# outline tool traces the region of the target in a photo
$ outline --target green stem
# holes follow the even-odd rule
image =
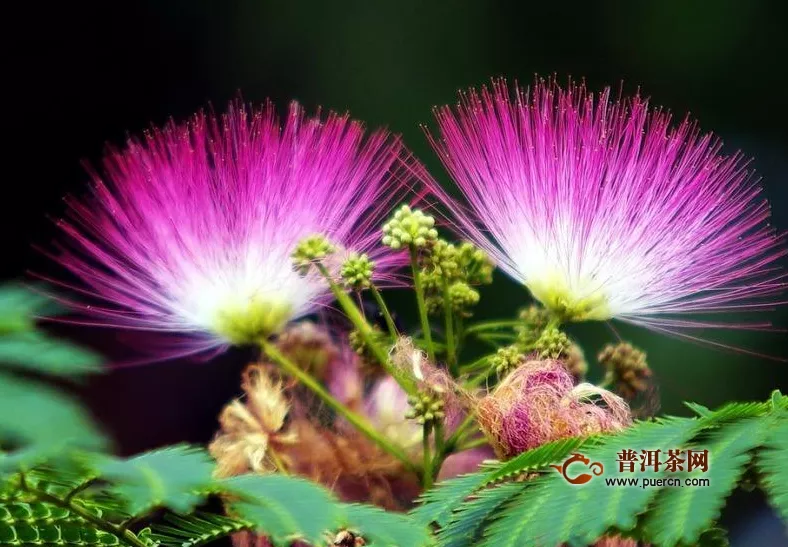
[[[491,330],[495,330],[503,328],[510,328],[515,327],[521,323],[520,321],[512,320],[501,320],[497,321],[480,322],[469,326],[465,329],[465,333],[468,334],[476,332],[481,332]]]
[[[83,482],[79,485],[70,491],[68,493],[64,499],[64,502],[69,502],[75,497],[82,492],[97,482],[97,478],[91,477]]]
[[[432,464],[433,481],[437,476],[445,458],[445,437],[443,425],[443,420],[437,420],[434,425],[435,453],[435,457]]]
[[[433,460],[431,455],[429,438],[430,436],[431,422],[427,421],[424,425],[423,430],[423,468],[422,483],[424,490],[428,489],[432,486],[433,478]]]
[[[481,373],[474,378],[466,382],[463,387],[466,389],[472,389],[478,387],[482,383],[488,379],[495,371],[492,368],[488,370]]]
[[[384,299],[382,295],[374,285],[370,285],[370,290],[376,302],[382,313],[388,329],[391,336],[395,338],[398,336],[398,332]]]
[[[453,325],[453,317],[450,297],[448,280],[444,278],[443,283],[444,312],[447,348],[447,365],[451,374],[456,377],[458,371],[457,370],[456,350]]]
[[[462,444],[457,450],[459,452],[482,446],[488,443],[487,438],[481,437],[467,442]]]
[[[315,264],[318,270],[325,278],[332,292],[348,318],[353,324],[361,336],[366,345],[370,348],[374,356],[388,374],[393,377],[408,395],[417,395],[417,389],[414,381],[406,376],[391,365],[387,351],[378,344],[374,336],[374,331],[365,318],[359,308],[341,287],[334,282],[325,266],[319,262]]]
[[[271,460],[274,464],[277,469],[280,473],[286,475],[290,475],[283,461],[279,456],[274,450],[269,448],[268,453]]]
[[[424,289],[422,283],[420,269],[418,263],[418,252],[416,246],[410,245],[410,257],[418,308],[423,335],[426,341],[428,356],[431,362],[435,364],[435,353],[432,341],[431,331],[425,302]]]
[[[435,441],[436,452],[439,454],[443,453],[445,446],[445,438],[443,424],[443,420],[437,420],[434,425]]]
[[[479,370],[483,370],[489,368],[489,361],[492,354],[487,354],[469,363],[464,364],[459,367],[461,374],[465,374],[475,372]]]
[[[455,449],[461,438],[474,423],[474,419],[475,415],[472,413],[468,413],[460,424],[455,430],[453,434],[447,439],[444,445],[444,449],[447,453],[456,451]]]
[[[464,328],[463,319],[459,313],[455,317],[455,330],[457,342],[457,346],[456,350],[458,355],[461,353],[465,337],[465,333]]]
[[[314,378],[291,361],[266,339],[262,339],[259,343],[264,353],[279,365],[283,370],[296,379],[318,396],[325,404],[336,412],[367,437],[378,445],[385,451],[399,460],[411,471],[416,471],[415,467],[406,454],[401,448],[391,442],[371,425],[366,419],[352,411],[336,399]]]
[[[121,539],[128,544],[134,547],[148,547],[146,543],[142,541],[131,531],[104,520],[96,516],[78,505],[74,503],[73,499],[63,500],[57,497],[28,485],[23,474],[20,474],[20,488],[25,491],[31,494],[40,500],[65,509],[92,524],[98,529],[111,534]]]

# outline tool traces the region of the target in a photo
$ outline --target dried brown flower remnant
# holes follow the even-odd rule
[[[576,382],[580,382],[584,380],[588,370],[588,365],[581,347],[575,343],[571,343],[565,355],[562,360],[567,369],[572,375]]]
[[[339,349],[332,339],[330,335],[324,328],[320,327],[309,321],[303,321],[288,327],[277,337],[276,344],[282,353],[305,370],[319,377],[323,376],[326,366],[339,356]]]
[[[358,536],[347,530],[343,530],[338,533],[334,540],[332,544],[333,545],[341,547],[361,547],[366,545],[366,543],[362,537]]]
[[[275,467],[271,459],[271,451],[278,452],[295,441],[294,436],[282,430],[289,408],[288,403],[284,396],[281,383],[271,379],[262,365],[250,365],[243,373],[242,387],[246,401],[234,400],[224,408],[219,417],[221,429],[209,447],[211,453],[217,461],[217,475],[222,476],[230,476],[250,471],[259,472],[272,471]]]
[[[318,426],[307,420],[298,419],[290,427],[299,441],[286,447],[282,455],[291,463],[291,472],[330,487],[343,501],[372,503],[389,510],[405,510],[419,493],[419,482],[415,474],[407,472],[399,461],[386,453],[362,435],[348,428],[337,430]]]
[[[638,542],[633,539],[623,538],[619,536],[606,536],[599,539],[594,545],[594,547],[638,547]]]
[[[614,387],[615,391],[628,400],[632,400],[651,389],[652,381],[652,372],[648,365],[645,353],[628,343],[621,343],[613,345],[607,345],[600,353],[598,357],[599,363],[605,367],[606,371],[605,382]]]

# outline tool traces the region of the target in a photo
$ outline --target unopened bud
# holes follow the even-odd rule
[[[525,357],[518,347],[514,345],[509,346],[498,349],[495,355],[490,358],[490,364],[496,371],[499,376],[503,376],[510,371],[517,367],[523,361]]]
[[[566,334],[556,328],[549,328],[544,330],[534,344],[534,348],[539,354],[540,358],[545,359],[560,359],[568,354],[571,342]]]
[[[336,251],[335,247],[325,236],[317,234],[305,238],[300,241],[291,255],[294,267],[301,275],[305,275],[314,263],[321,260]]]
[[[370,260],[367,254],[362,254],[352,253],[341,267],[340,274],[346,286],[358,290],[368,288],[371,286],[373,271],[374,273],[374,262]]]
[[[383,227],[384,236],[382,242],[393,249],[398,249],[408,246],[423,247],[437,239],[437,231],[434,227],[435,223],[434,218],[417,209],[413,210],[407,205],[403,205]]]

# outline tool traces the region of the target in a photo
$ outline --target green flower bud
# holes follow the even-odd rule
[[[494,265],[485,252],[472,244],[468,242],[463,242],[457,251],[457,260],[460,270],[463,272],[466,282],[473,285],[478,284],[490,284],[492,281],[492,274],[494,269]]]
[[[372,282],[372,277],[374,270],[374,262],[369,259],[368,255],[364,254],[351,253],[349,257],[344,263],[341,268],[340,274],[346,286],[358,290],[369,288]]]
[[[479,303],[480,297],[479,293],[465,282],[458,281],[449,286],[449,298],[451,302],[452,308],[455,312],[464,317],[469,317],[472,313],[468,310]]]
[[[453,279],[460,274],[459,268],[457,248],[443,239],[439,239],[430,247],[430,251],[424,256],[425,265],[428,272],[441,279]]]
[[[517,329],[517,343],[528,347],[536,341],[550,320],[550,313],[545,309],[536,305],[532,305],[520,311],[519,316],[521,324]]]
[[[422,392],[417,396],[412,396],[408,398],[408,402],[411,408],[406,415],[406,418],[414,420],[421,424],[428,423],[445,417],[444,405],[444,401],[437,393],[428,390]]]
[[[354,329],[349,332],[348,339],[349,346],[360,356],[366,361],[372,362],[376,362],[376,357],[358,330]],[[372,329],[372,338],[380,345],[385,346],[389,344],[388,335],[380,330],[380,329],[377,325],[373,325]]]
[[[556,328],[549,328],[544,330],[534,344],[534,349],[538,352],[541,359],[560,359],[566,356],[571,346],[571,342],[566,334]]]
[[[294,267],[301,275],[305,275],[314,263],[323,259],[336,251],[335,247],[325,236],[317,234],[305,238],[300,241],[291,255]]]
[[[403,205],[383,227],[383,244],[396,250],[408,246],[423,247],[437,239],[437,231],[434,227],[435,221],[433,217],[425,214],[419,209],[411,210],[409,206]]]
[[[517,345],[512,345],[498,349],[495,355],[490,358],[490,365],[495,368],[498,375],[502,376],[515,368],[526,358]]]

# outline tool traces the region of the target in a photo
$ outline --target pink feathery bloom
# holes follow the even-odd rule
[[[83,307],[102,325],[193,335],[187,351],[198,351],[231,343],[244,343],[278,332],[287,322],[314,312],[330,301],[329,287],[315,272],[303,277],[293,269],[291,255],[300,239],[317,234],[325,235],[338,247],[337,260],[350,251],[368,254],[376,263],[376,279],[391,283],[397,279],[393,273],[401,258],[387,252],[380,242],[379,227],[392,204],[403,197],[406,186],[402,170],[407,153],[399,139],[382,130],[366,135],[363,125],[343,114],[308,117],[296,102],[281,123],[272,104],[253,110],[234,102],[223,116],[200,113],[184,124],[171,123],[129,140],[124,150],[109,149],[102,174],[93,172],[93,195],[83,200],[68,199],[69,215],[59,224],[71,238],[59,248],[57,260],[81,280],[83,293],[98,300],[96,305]]]
[[[488,252],[508,275],[527,286],[535,298],[566,320],[618,319],[660,330],[706,324],[681,318],[683,314],[763,309],[777,303],[775,298],[783,290],[785,274],[776,267],[776,260],[787,252],[769,223],[770,208],[741,154],[723,155],[721,142],[710,134],[703,134],[689,118],[674,126],[670,112],[651,107],[642,96],[613,99],[609,88],[595,95],[581,83],[562,88],[553,81],[537,81],[531,89],[510,88],[500,79],[487,88],[462,94],[458,106],[437,108],[438,135],[428,137],[468,204],[457,203],[422,171],[429,187],[451,209],[454,224],[463,235]]]
[[[523,363],[501,381],[494,390],[480,398],[474,403],[480,426],[500,458],[507,459],[548,442],[568,437],[581,436],[622,429],[631,424],[631,415],[627,404],[619,397],[608,391],[587,383],[574,386],[574,378],[560,361],[550,360],[536,360]]]

